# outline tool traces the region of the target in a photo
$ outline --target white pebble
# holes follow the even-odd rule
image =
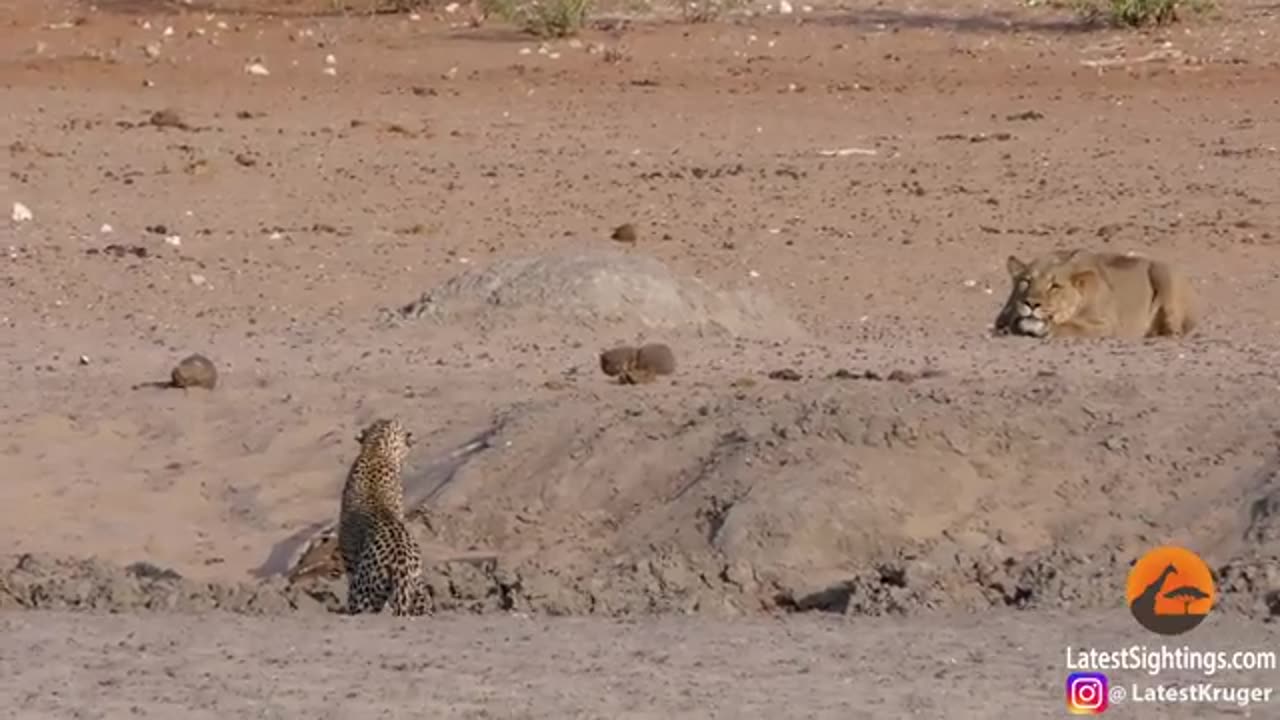
[[[13,222],[23,222],[33,220],[33,212],[26,206],[19,202],[13,202],[12,216]]]
[[[325,64],[332,65],[336,64],[336,58],[333,54],[328,54],[325,58]]]
[[[108,234],[113,232],[113,227],[109,224],[104,223],[100,228],[100,232],[104,234]]]
[[[264,65],[255,62],[245,66],[245,72],[252,75],[262,76],[266,76],[270,74],[269,70]]]
[[[190,274],[190,280],[194,285],[198,286],[202,286],[207,283],[207,279],[203,275],[199,274]]]
[[[165,238],[165,242],[171,246],[177,247],[181,245],[181,237],[177,235],[170,235]]]

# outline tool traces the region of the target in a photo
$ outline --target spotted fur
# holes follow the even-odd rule
[[[350,469],[342,494],[338,542],[348,579],[348,613],[379,613],[389,603],[392,615],[422,615],[427,613],[428,597],[422,581],[421,553],[416,541],[404,523],[402,469],[412,442],[412,434],[397,419],[378,419],[367,426],[356,438],[362,447]]]

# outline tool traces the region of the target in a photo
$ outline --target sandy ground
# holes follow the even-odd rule
[[[1030,713],[1058,711],[1054,659],[1079,612],[1117,614],[1127,565],[1156,542],[1195,548],[1217,573],[1222,641],[1267,631],[1280,594],[1277,203],[1280,64],[1273,5],[1228,1],[1218,16],[1146,33],[1080,29],[1061,10],[968,2],[921,7],[865,4],[704,24],[619,22],[545,45],[495,25],[467,29],[450,13],[345,17],[287,8],[16,2],[0,4],[0,250],[0,538],[0,608],[127,610],[114,619],[7,613],[6,622],[36,654],[40,683],[69,682],[60,662],[108,665],[120,631],[192,640],[246,659],[233,671],[264,685],[238,687],[213,664],[186,675],[211,717],[250,713],[237,697],[268,697],[263,672],[278,672],[290,692],[279,713],[354,700],[305,689],[334,676],[336,663],[317,650],[285,663],[252,648],[302,647],[346,634],[373,688],[384,648],[323,609],[341,606],[341,582],[291,586],[280,579],[309,529],[332,518],[358,427],[379,415],[400,414],[420,438],[407,472],[437,609],[658,618],[628,634],[601,618],[550,623],[463,619],[422,626],[478,669],[447,688],[457,716],[511,716],[485,700],[515,692],[498,681],[519,656],[467,644],[472,628],[531,627],[519,652],[540,660],[544,640],[579,663],[524,671],[535,692],[526,714],[697,713],[707,699],[799,708],[788,715],[893,717],[902,705],[934,718],[972,694],[988,718],[1020,692]],[[1039,342],[988,333],[1008,289],[1004,260],[1064,246],[1146,252],[1186,267],[1205,312],[1196,336],[1174,342]],[[676,349],[678,372],[650,386],[619,387],[598,372],[599,349],[657,339]],[[729,651],[753,632],[847,646],[847,668],[796,658],[810,673],[781,684],[771,656]],[[928,654],[895,638],[933,636],[937,613],[966,620],[951,644],[989,659],[936,685],[915,672]],[[648,675],[612,662],[681,626],[671,613],[705,617],[707,643]],[[139,682],[141,712],[164,714],[152,670],[125,681],[78,673],[64,696],[28,695],[23,706],[60,717],[99,682]],[[214,359],[222,375],[214,392],[134,389],[196,350]],[[628,705],[566,685],[575,666],[616,680]],[[815,610],[853,617],[852,625],[774,624],[765,614]],[[152,614],[214,607],[274,618]],[[692,664],[711,655],[743,664],[735,674]],[[639,229],[634,246],[609,239],[622,222]],[[1006,646],[1024,646],[1044,667],[1023,666]],[[14,202],[33,217],[8,220]]]
[[[668,617],[636,623],[577,618],[449,617],[407,624],[386,618],[265,621],[228,615],[119,617],[82,614],[6,613],[0,619],[6,640],[0,650],[5,718],[189,717],[194,718],[552,718],[844,718],[1065,717],[1066,649],[1159,646],[1131,624],[1110,614],[932,618],[914,621],[759,619],[732,622]],[[1125,670],[1109,675],[1111,686],[1189,685],[1208,681],[1220,687],[1271,686],[1276,672],[1218,671],[1210,677],[1188,670],[1151,675]],[[1268,706],[1120,703],[1106,714],[1134,718],[1269,717]],[[1275,646],[1275,629],[1223,620],[1212,625],[1212,649],[1261,649]]]

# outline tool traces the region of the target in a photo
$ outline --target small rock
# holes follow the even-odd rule
[[[143,52],[146,57],[150,59],[156,59],[161,53],[160,45],[157,43],[148,43],[143,48]]]
[[[190,274],[190,280],[194,285],[199,286],[204,286],[207,282],[207,278],[200,274]]]
[[[170,235],[165,238],[165,243],[171,246],[177,247],[181,245],[181,237],[177,235]]]
[[[615,228],[610,236],[612,240],[633,245],[637,243],[637,233],[635,227],[630,223],[626,223]]]
[[[124,245],[112,243],[107,245],[100,250],[93,248],[86,250],[86,254],[96,254],[100,253],[116,257],[124,257],[127,255],[132,255],[139,258],[146,258],[149,254],[148,250],[144,247],[136,245]]]
[[[254,62],[245,66],[245,72],[252,75],[261,76],[268,76],[270,73],[266,67],[260,63]]]
[[[336,65],[336,58],[333,54],[328,54],[325,58],[325,64],[330,65]]]
[[[788,0],[780,0],[778,7],[779,14],[791,14],[793,11],[793,7]]]
[[[171,386],[177,388],[183,388],[198,387],[211,390],[216,387],[218,376],[215,366],[208,358],[197,352],[182,359],[171,371]]]
[[[148,122],[155,127],[169,127],[181,129],[188,129],[188,125],[183,121],[175,110],[171,109],[165,109],[156,112],[151,115]]]
[[[444,7],[445,12],[451,14],[456,12],[460,6],[458,2],[451,2]]]
[[[100,233],[104,234],[108,234],[113,232],[113,227],[109,224],[104,224],[100,228]]]
[[[337,72],[336,68],[331,67],[327,67],[322,70],[323,74],[330,76],[336,76]]]
[[[33,220],[33,212],[26,206],[19,202],[14,202],[12,210],[12,218],[14,222],[24,222]]]
[[[792,368],[785,368],[769,372],[768,376],[770,379],[786,381],[800,381],[803,377],[798,371]]]
[[[86,355],[81,355],[79,359],[79,365],[86,366],[90,364],[90,358]]]

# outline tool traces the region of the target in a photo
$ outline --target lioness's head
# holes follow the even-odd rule
[[[1011,254],[1007,263],[1009,276],[1014,282],[1014,291],[1020,298],[1018,314],[1027,318],[1034,318],[1050,323],[1066,323],[1078,313],[1093,283],[1097,281],[1097,273],[1091,269],[1077,268],[1071,262],[1078,251],[1072,251],[1067,254],[1053,254],[1026,264]]]
[[[1074,317],[1085,303],[1098,277],[1095,270],[1077,267],[1071,262],[1080,251],[1056,251],[1027,264],[1011,254],[1007,260],[1007,268],[1013,284],[1010,296],[996,323],[997,332],[1038,335],[1046,334],[1049,323],[1065,323]]]

